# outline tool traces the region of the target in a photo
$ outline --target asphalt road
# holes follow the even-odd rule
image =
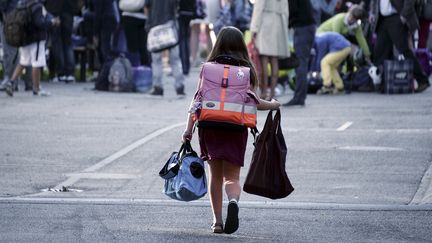
[[[54,94],[50,97],[35,97],[21,90],[12,99],[0,93],[0,242],[62,242],[131,241],[154,242],[216,241],[261,242],[278,241],[289,242],[432,242],[432,168],[432,91],[410,95],[384,95],[373,93],[353,93],[348,95],[328,96],[309,95],[304,108],[282,108],[282,125],[288,148],[286,169],[295,190],[288,198],[274,201],[245,193],[240,198],[240,230],[232,235],[214,235],[210,233],[211,213],[207,197],[192,203],[174,202],[161,193],[163,181],[157,174],[163,164],[172,152],[179,148],[188,106],[198,79],[198,71],[194,70],[186,82],[187,97],[183,99],[176,98],[171,77],[165,77],[165,97],[159,100],[142,94],[124,94],[92,91],[92,83],[60,84],[44,83],[46,89]],[[250,137],[245,166],[240,178],[243,184],[252,154],[252,141]],[[267,112],[259,112],[258,126],[262,128]],[[60,188],[69,187],[69,192],[46,192],[48,188]],[[279,99],[285,103],[293,94],[288,89]],[[197,138],[193,137],[193,147],[198,150]]]

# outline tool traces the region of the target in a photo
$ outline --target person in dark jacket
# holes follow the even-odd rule
[[[45,51],[45,46],[47,38],[47,31],[50,27],[59,25],[61,21],[48,13],[44,14],[42,1],[38,0],[20,0],[17,5],[17,6],[27,5],[27,7],[31,8],[32,14],[32,27],[24,46],[19,47],[20,59],[11,79],[6,85],[5,90],[9,96],[13,96],[14,88],[14,84],[26,66],[31,66],[32,68],[33,94],[37,96],[46,96],[50,94],[40,88],[41,70],[46,64]]]
[[[308,67],[311,49],[313,46],[316,28],[315,21],[313,15],[313,8],[309,0],[289,0],[289,26],[294,29],[294,49],[299,60],[299,65],[296,69],[296,87],[293,98],[282,106],[293,106],[297,105],[304,106],[306,98],[308,86],[307,77]]]
[[[417,58],[412,51],[410,44],[410,39],[415,31],[419,28],[419,24],[415,9],[415,1],[411,0],[372,0],[370,7],[371,10],[370,19],[372,26],[372,30],[377,33],[377,38],[374,50],[374,64],[379,67],[383,64],[384,60],[393,58],[393,46],[395,46],[398,52],[402,54],[406,59],[414,61],[414,76],[417,81],[418,85],[416,92],[421,92],[427,89],[430,85],[427,76],[423,71]]]
[[[50,0],[46,2],[46,7],[47,11],[54,15],[59,17],[61,22],[60,26],[52,28],[51,34],[51,38],[52,46],[51,50],[53,54],[55,62],[55,68],[57,76],[58,81],[67,82],[71,82],[75,81],[74,74],[75,61],[72,43],[73,19],[74,14],[78,7],[78,0]],[[55,1],[55,7],[51,8],[49,2]]]

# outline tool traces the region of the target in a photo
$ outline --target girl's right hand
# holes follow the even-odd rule
[[[192,131],[185,130],[183,133],[182,138],[182,142],[185,143],[187,141],[191,141],[192,139]]]

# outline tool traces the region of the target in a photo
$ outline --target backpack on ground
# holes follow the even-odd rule
[[[196,109],[195,118],[198,122],[198,126],[203,127],[221,127],[237,129],[246,127],[253,128],[256,126],[257,109],[258,100],[255,95],[250,89],[250,68],[247,67],[222,64],[215,62],[208,62],[203,65],[201,72],[201,77],[199,89],[195,95],[194,106]]]
[[[348,74],[343,80],[344,80],[344,85],[346,90],[350,92],[351,91],[367,92],[371,92],[375,90],[373,81],[369,74],[369,72],[370,66],[366,65],[362,66],[361,66],[353,73]]]
[[[133,81],[133,71],[132,66],[130,62],[127,58],[123,56],[118,56],[114,61],[110,69],[108,77],[109,85],[109,90],[116,92],[135,92],[135,85]]]
[[[24,46],[30,44],[30,36],[32,31],[33,26],[32,17],[32,5],[38,3],[38,1],[30,1],[22,5],[19,5],[15,8],[9,12],[4,15],[3,19],[5,40],[11,46],[15,47],[19,47]]]

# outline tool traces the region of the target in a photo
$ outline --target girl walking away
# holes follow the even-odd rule
[[[202,127],[198,126],[198,134],[201,153],[201,158],[208,161],[209,175],[209,193],[213,217],[213,223],[211,227],[213,233],[225,233],[229,234],[233,233],[238,229],[239,223],[238,215],[239,211],[238,202],[240,198],[241,188],[239,180],[241,167],[244,165],[244,159],[248,134],[246,126],[238,130],[231,130],[219,127]],[[241,66],[250,68],[250,89],[254,94],[258,81],[255,69],[248,55],[242,32],[238,29],[234,27],[223,27],[218,36],[215,45],[208,58],[208,62],[217,62],[221,64],[230,64],[228,60],[233,60]],[[192,132],[194,124],[193,116],[196,105],[195,100],[192,100],[191,108],[189,112],[186,129],[183,134],[183,142],[192,139]],[[274,110],[279,108],[280,103],[273,99],[270,102],[262,99],[258,99],[257,110]],[[229,201],[225,223],[223,223],[222,217],[223,195],[223,187]]]

